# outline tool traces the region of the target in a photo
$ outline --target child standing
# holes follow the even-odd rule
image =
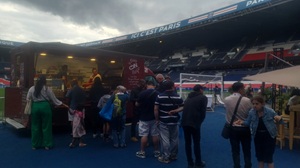
[[[79,143],[79,147],[85,147],[87,144],[84,143],[83,140],[82,136],[86,134],[85,128],[84,127],[84,123],[85,111],[83,107],[83,105],[78,105],[76,109],[76,110],[69,109],[69,113],[74,116],[74,118],[72,122],[72,133],[73,137],[72,141],[69,145],[70,148],[74,148],[76,145],[76,141],[80,142]]]
[[[126,129],[125,125],[126,119],[126,104],[129,99],[129,97],[127,93],[126,92],[126,88],[123,86],[120,85],[116,87],[115,94],[110,98],[114,104],[114,108],[113,115],[111,122],[112,133],[113,139],[113,146],[116,148],[120,147],[122,148],[126,147],[125,139]],[[117,106],[121,108],[117,108],[115,101],[116,102],[117,102],[121,101],[121,105]],[[119,101],[116,100],[119,99]]]
[[[269,168],[274,168],[273,157],[274,152],[275,150],[277,131],[276,123],[273,121],[279,122],[283,125],[282,117],[277,114],[274,110],[265,106],[265,104],[264,100],[262,96],[255,96],[252,100],[253,107],[249,112],[248,118],[243,122],[244,121],[239,120],[234,123],[236,125],[241,125],[239,124],[245,125],[250,127],[252,131],[252,135],[254,136],[254,140],[256,155],[258,162],[258,167],[260,168],[264,168],[264,163],[267,163],[268,167]]]
[[[110,90],[106,89],[105,91],[104,89],[104,94],[100,99],[97,106],[100,110],[101,112],[101,110],[106,104],[110,98],[111,97]],[[110,125],[109,121],[103,118],[100,118],[104,121],[102,122],[103,124],[103,138],[105,142],[108,142],[109,140],[110,129]]]

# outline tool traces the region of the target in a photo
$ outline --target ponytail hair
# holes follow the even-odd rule
[[[39,97],[41,93],[41,91],[44,85],[45,87],[46,83],[46,77],[43,75],[42,75],[38,77],[37,80],[35,87],[34,94],[35,97]]]

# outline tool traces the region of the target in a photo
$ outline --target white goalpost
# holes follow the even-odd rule
[[[180,73],[179,93],[182,98],[185,100],[188,94],[194,86],[194,85],[199,84],[206,88],[204,92],[204,94],[208,97],[208,101],[207,110],[209,111],[213,111],[214,105],[217,101],[219,105],[220,104],[224,103],[222,102],[224,86],[223,76],[221,75],[204,75],[198,74]],[[216,93],[216,90],[218,90],[218,93]]]

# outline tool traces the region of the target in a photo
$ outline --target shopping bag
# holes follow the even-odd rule
[[[29,114],[27,115],[31,114],[31,110],[32,102],[31,100],[27,100],[27,102],[24,110],[24,114]]]
[[[112,99],[109,99],[107,103],[105,105],[100,111],[99,113],[100,117],[101,117],[106,120],[109,121],[112,119],[112,116],[114,108],[114,104],[112,103]]]
[[[222,130],[221,136],[226,139],[229,139],[230,134],[231,130],[232,127],[227,123],[226,122]]]

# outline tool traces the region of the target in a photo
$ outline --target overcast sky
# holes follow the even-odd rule
[[[243,0],[0,0],[0,39],[5,40],[21,42],[35,41],[36,42],[60,42],[74,44],[106,39],[127,34],[133,33],[189,18],[195,16],[233,4]]]

